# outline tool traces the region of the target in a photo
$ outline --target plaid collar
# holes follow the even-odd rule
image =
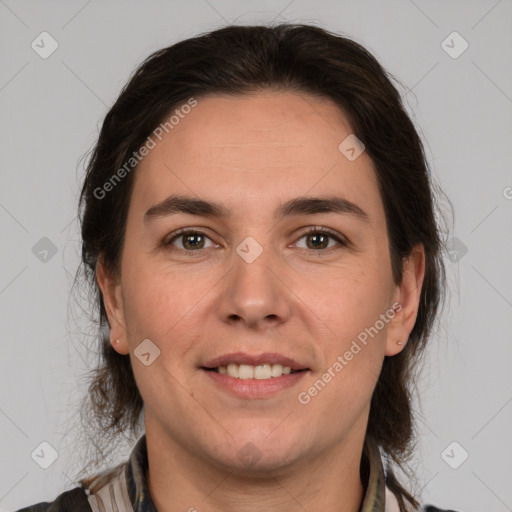
[[[150,497],[145,474],[148,467],[148,459],[145,433],[137,442],[131,453],[125,468],[125,473],[129,498],[134,512],[158,512]],[[385,475],[378,446],[372,439],[366,439],[363,451],[363,470],[367,477],[366,492],[359,512],[385,512]]]
[[[126,465],[126,473],[125,473],[129,498],[134,512],[158,512],[150,497],[146,479],[146,473],[148,466],[148,460],[146,438],[145,433],[137,442],[131,453],[128,461]]]
[[[363,453],[362,467],[365,468],[368,475],[365,495],[359,512],[385,512],[386,489],[385,482],[385,474],[382,463],[381,455],[377,443],[371,438],[367,437],[364,444]]]

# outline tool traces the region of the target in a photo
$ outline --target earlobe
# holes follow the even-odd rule
[[[401,341],[399,340],[394,343],[390,340],[388,340],[385,353],[386,356],[391,356],[395,355],[399,353],[404,349],[407,342],[408,341]]]
[[[425,252],[422,244],[418,244],[412,250],[410,255],[403,262],[402,282],[397,286],[395,295],[396,303],[400,304],[400,308],[396,310],[395,316],[390,323],[388,328],[385,355],[390,356],[396,355],[404,349],[410,334],[414,327],[418,312],[422,288],[425,272]]]
[[[129,353],[126,332],[123,303],[121,289],[121,283],[110,272],[100,256],[96,266],[96,280],[102,296],[110,327],[110,340],[114,350],[124,355]]]

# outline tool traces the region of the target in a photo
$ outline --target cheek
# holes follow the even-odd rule
[[[123,292],[125,299],[124,305],[127,321],[144,327],[152,326],[157,334],[170,329],[176,322],[202,298],[205,287],[211,288],[214,282],[211,276],[197,268],[193,263],[171,264],[166,259],[165,253],[147,254],[132,244],[126,246],[123,258]]]
[[[385,353],[387,328],[394,312],[390,309],[391,278],[379,268],[368,264],[353,268],[349,271],[339,273],[323,283],[322,292],[312,288],[309,293],[311,307],[319,317],[325,336],[318,340],[322,356],[322,369],[320,374],[314,376],[312,394],[323,395],[317,402],[317,406],[328,403],[333,405],[338,415],[348,410],[365,406],[369,401],[378,377]]]
[[[146,262],[128,267],[130,271],[123,279],[123,298],[125,318],[130,344],[135,346],[140,340],[148,338],[153,341],[161,348],[161,341],[179,326],[180,320],[190,308],[190,302],[194,297],[193,290],[185,285],[177,274],[167,275],[154,269]]]
[[[326,437],[334,436],[342,439],[359,419],[364,426],[369,411],[372,395],[379,375],[383,357],[383,353],[376,339],[366,345],[356,341],[354,345],[349,339],[339,341],[337,348],[330,353],[327,358],[328,362],[321,373],[314,375],[308,383],[299,390],[297,412],[302,414],[306,418],[312,431],[323,431]]]
[[[211,298],[220,276],[208,271],[200,271],[197,267],[186,270],[186,266],[169,268],[165,263],[151,263],[149,259],[143,260],[141,256],[126,260],[126,272],[123,278],[123,295],[125,319],[128,333],[128,341],[132,354],[142,340],[150,339],[160,350],[158,363],[162,370],[177,376],[182,375],[196,363],[197,355],[192,349],[198,345],[204,337],[205,323],[214,313]],[[142,367],[140,378],[145,375]],[[140,365],[135,361],[134,369]]]
[[[389,308],[392,289],[391,278],[376,267],[369,264],[360,264],[347,269],[341,269],[316,279],[308,280],[299,293],[302,297],[308,297],[305,301],[315,312],[320,322],[324,323],[329,337],[331,337],[335,345],[341,348],[368,328],[372,327]],[[384,330],[381,325],[379,331]]]
[[[170,393],[177,399],[183,394],[183,401],[187,400],[189,389],[183,370],[189,367],[191,352],[190,348],[195,344],[196,337],[194,329],[199,321],[196,317],[194,308],[202,294],[189,285],[184,278],[177,273],[167,275],[161,272],[152,272],[148,265],[139,265],[124,283],[124,309],[133,370],[136,382],[145,402],[148,406],[165,403]],[[137,346],[147,338],[158,348],[158,357],[147,367],[137,359]]]

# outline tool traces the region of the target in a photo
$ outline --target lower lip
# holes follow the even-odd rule
[[[217,384],[222,388],[230,392],[238,397],[251,399],[266,398],[295,385],[309,372],[307,370],[275,377],[268,379],[245,379],[233,378],[226,374],[221,374],[217,372],[200,369],[205,373]]]

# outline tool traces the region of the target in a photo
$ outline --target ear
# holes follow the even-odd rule
[[[387,340],[385,353],[386,357],[395,355],[403,350],[416,321],[418,311],[425,271],[425,252],[422,244],[418,244],[413,248],[409,257],[404,260],[401,284],[397,285],[394,296],[393,306],[395,311],[395,315],[388,325]]]
[[[110,327],[110,341],[114,349],[121,354],[125,355],[129,353],[127,338],[127,333],[122,296],[122,290],[120,280],[113,276],[104,263],[103,258],[99,256],[96,268],[96,280],[101,291]]]

